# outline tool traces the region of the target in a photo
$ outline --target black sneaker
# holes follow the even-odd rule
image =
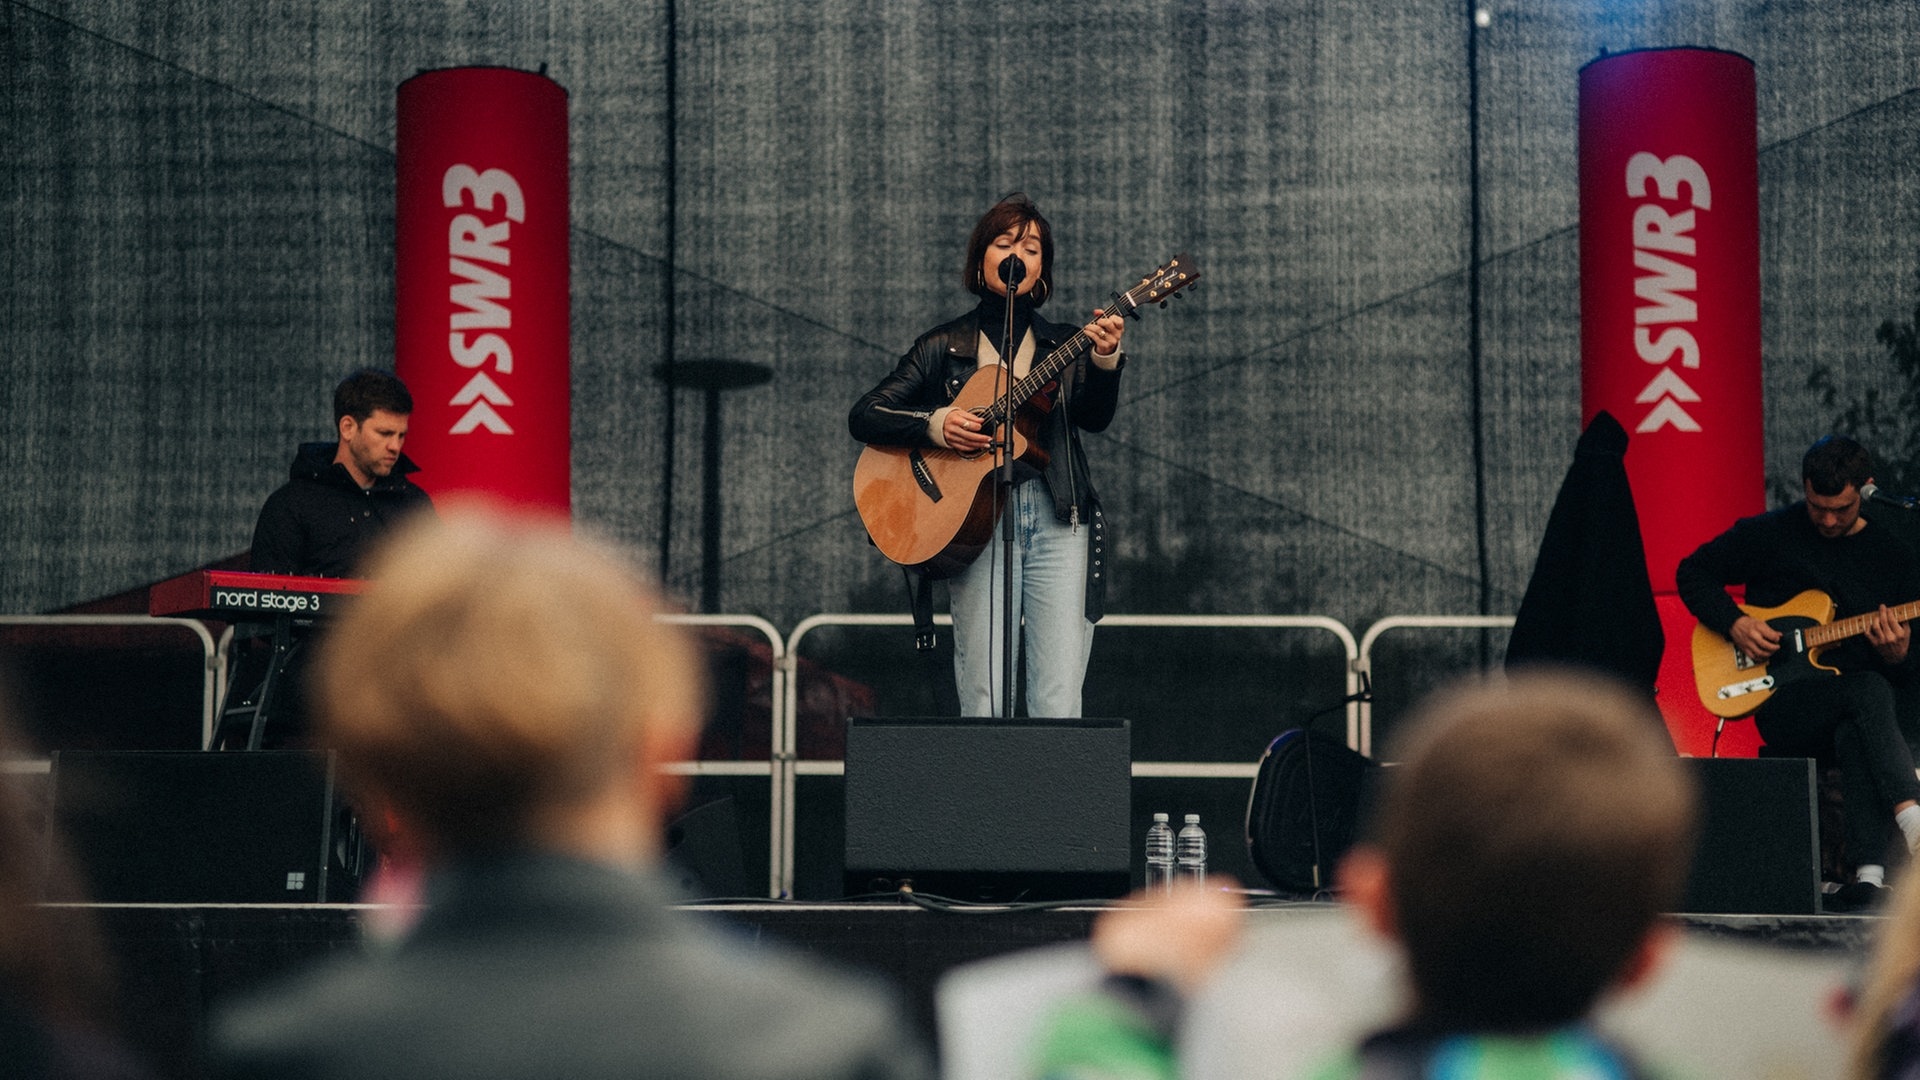
[[[1888,891],[1884,886],[1864,881],[1855,881],[1839,887],[1829,898],[1829,906],[1838,911],[1849,912],[1863,912],[1878,909],[1883,902]]]

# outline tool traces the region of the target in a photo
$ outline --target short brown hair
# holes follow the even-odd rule
[[[333,403],[336,427],[342,418],[349,417],[362,424],[378,409],[401,415],[410,415],[414,408],[414,401],[404,383],[393,373],[377,368],[363,368],[355,371],[336,385]]]
[[[1398,768],[1391,769],[1378,823],[1379,844],[1389,867],[1390,899],[1422,1020],[1456,1030],[1521,1031],[1566,1024],[1584,1016],[1636,952],[1657,917],[1678,902],[1690,864],[1695,808],[1692,780],[1674,757],[1657,715],[1643,697],[1596,676],[1559,671],[1532,671],[1445,691],[1423,706]]]
[[[1839,496],[1849,485],[1858,488],[1866,484],[1873,476],[1874,469],[1871,454],[1857,441],[1844,435],[1826,435],[1814,442],[1803,455],[1802,477],[1815,493],[1825,496]]]
[[[1031,198],[1023,193],[1014,193],[1003,198],[977,221],[969,237],[963,282],[968,291],[978,296],[987,296],[991,291],[983,275],[983,263],[986,251],[996,237],[1007,232],[1023,233],[1029,225],[1036,230],[1041,244],[1041,277],[1029,294],[1035,307],[1041,306],[1051,294],[1054,249],[1050,226]]]
[[[590,797],[634,763],[636,740],[647,725],[698,723],[705,685],[696,652],[679,628],[659,622],[656,595],[610,547],[573,537],[564,522],[519,518],[472,506],[456,506],[403,527],[368,563],[370,586],[327,631],[315,663],[319,742],[338,751],[343,779],[352,790],[384,800],[434,843],[458,851],[510,846],[522,839],[538,812]]]

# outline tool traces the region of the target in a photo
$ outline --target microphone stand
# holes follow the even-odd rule
[[[1863,500],[1891,506],[1910,511],[1920,510],[1920,500],[1912,497],[1893,495],[1881,490],[1875,483],[1867,482],[1859,490]]]
[[[1016,255],[1010,255],[1000,265],[1000,275],[1005,288],[1005,317],[1000,354],[1004,369],[1000,407],[1001,424],[995,440],[1000,478],[998,482],[1002,553],[1002,719],[1013,719],[1016,678],[1014,636],[1018,628],[1013,616],[1013,592],[1012,565],[1015,545],[1011,506],[1014,485],[1013,438],[1014,422],[1013,403],[1014,366],[1018,343],[1013,340],[1017,286],[1025,275],[1025,265]]]
[[[1361,687],[1358,692],[1346,696],[1330,705],[1311,714],[1302,725],[1301,730],[1305,748],[1310,827],[1313,855],[1312,881],[1316,894],[1323,888],[1321,842],[1313,764],[1312,723],[1320,717],[1344,708],[1349,704],[1371,702],[1372,696],[1370,673],[1363,669],[1360,673]]]

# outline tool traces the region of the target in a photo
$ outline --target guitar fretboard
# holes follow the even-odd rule
[[[1804,635],[1808,647],[1824,645],[1866,633],[1878,615],[1876,611],[1821,625],[1807,628]],[[1904,622],[1920,617],[1920,600],[1888,608],[1894,618]]]
[[[1009,394],[1012,409],[1016,411],[1083,354],[1091,349],[1093,343],[1083,327],[1044,358],[1031,366],[1028,374],[1014,383]],[[1174,259],[1138,284],[1116,297],[1114,303],[1104,310],[1107,315],[1131,316],[1143,302],[1152,303],[1171,295],[1197,278],[1197,271],[1189,273],[1184,269],[1182,256]],[[1003,403],[997,402],[984,413],[992,422],[1001,423],[1008,419]]]

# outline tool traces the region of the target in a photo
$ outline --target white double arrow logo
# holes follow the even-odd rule
[[[449,403],[454,406],[470,406],[450,430],[451,435],[464,435],[483,427],[490,433],[512,435],[512,428],[493,406],[512,406],[512,400],[485,372],[477,371],[469,381]]]
[[[1689,387],[1671,368],[1663,368],[1635,399],[1638,404],[1658,403],[1635,428],[1637,433],[1648,433],[1669,425],[1683,432],[1700,432],[1702,426],[1686,412],[1681,403],[1693,403],[1701,400],[1700,395]]]

